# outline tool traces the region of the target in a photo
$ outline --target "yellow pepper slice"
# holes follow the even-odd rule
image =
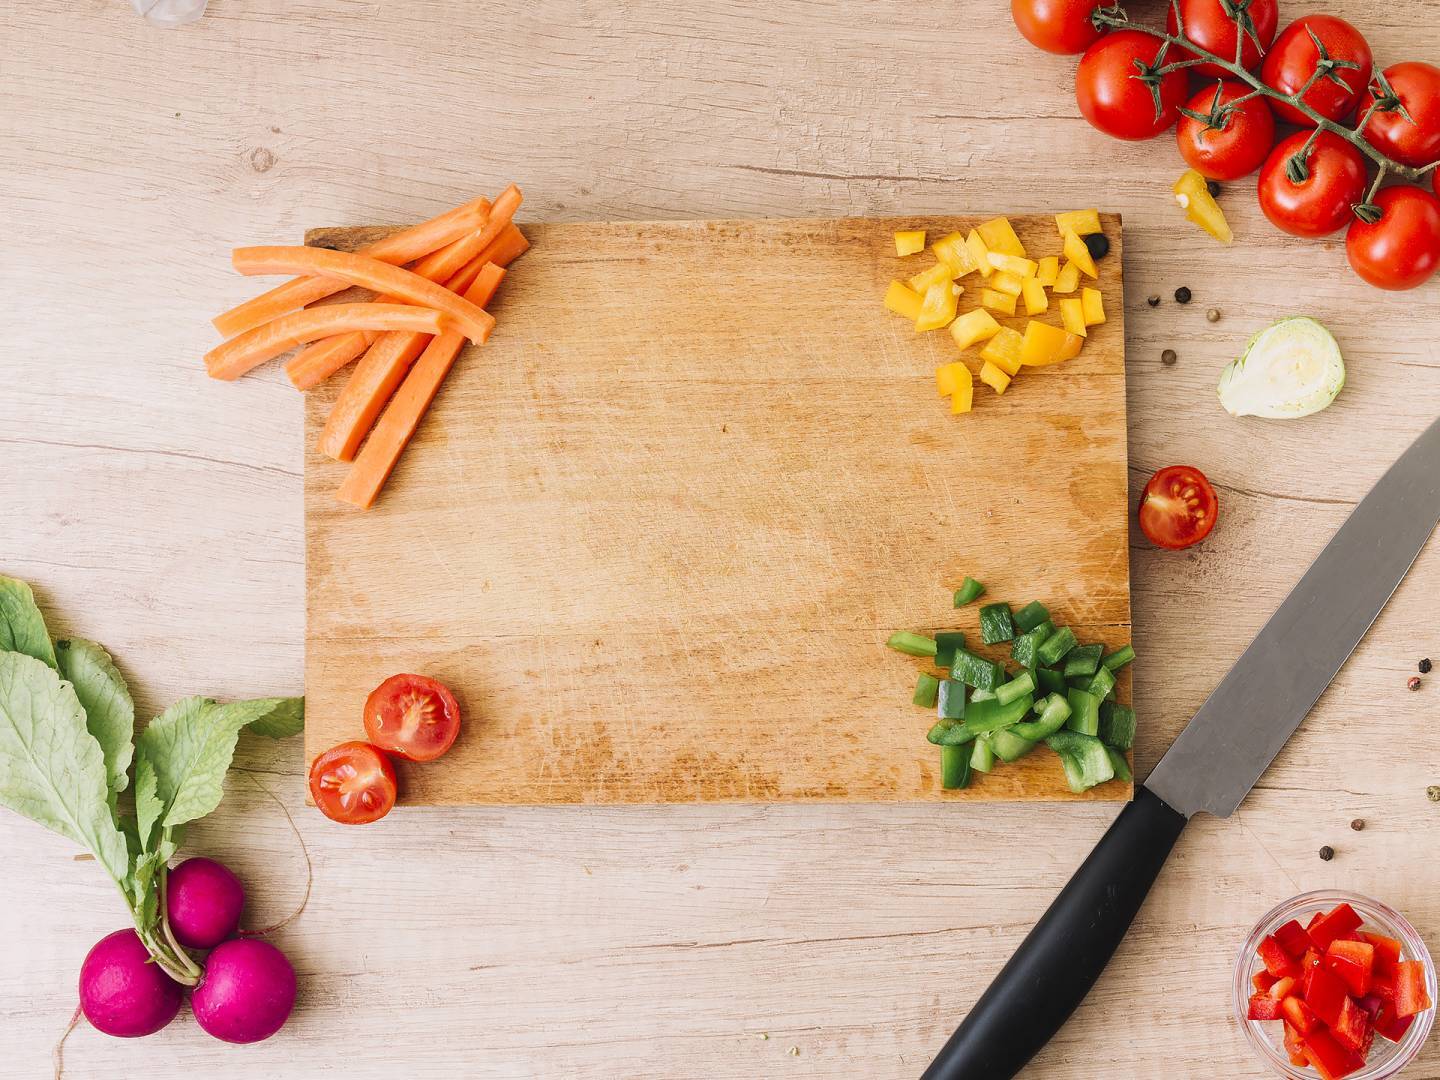
[[[958,364],[959,369],[955,377],[955,386],[951,396],[951,414],[957,414],[968,413],[972,409],[973,399],[973,378],[968,368],[963,364]]]
[[[894,232],[894,242],[897,256],[904,257],[918,252],[924,249],[926,233],[924,230],[904,230]]]
[[[1054,215],[1058,231],[1062,239],[1067,231],[1072,232],[1079,236],[1103,232],[1097,209],[1089,209],[1066,212]]]
[[[1006,315],[1015,315],[1017,297],[994,289],[986,288],[981,290],[980,297],[980,302],[983,307],[995,312]]]
[[[956,315],[957,297],[960,289],[947,279],[929,286],[923,296],[920,312],[915,321],[916,332],[922,332],[942,328],[950,324]]]
[[[1081,298],[1068,298],[1060,300],[1060,311],[1065,329],[1071,333],[1076,334],[1082,337],[1086,336],[1086,327],[1083,304]]]
[[[1090,253],[1084,242],[1076,233],[1066,233],[1062,253],[1084,273],[1093,279],[1098,279],[1098,270]]]
[[[1004,327],[989,340],[979,355],[982,360],[996,365],[1012,377],[1018,373],[1021,365],[1020,358],[1023,341],[1021,334],[1010,327]]]
[[[1084,319],[1087,326],[1105,323],[1106,317],[1103,306],[1103,298],[1100,291],[1086,286],[1081,293],[1081,300]]]
[[[1026,253],[1022,244],[1008,219],[1002,216],[987,221],[976,227],[977,231],[989,251],[1020,257],[1024,257]]]
[[[991,250],[988,255],[988,259],[992,267],[997,270],[1008,272],[1022,279],[1026,279],[1035,275],[1037,271],[1037,263],[1031,259],[1006,254]]]
[[[972,229],[966,237],[965,244],[976,264],[976,268],[983,278],[989,278],[994,271],[988,260],[989,250],[984,241],[976,230]]]
[[[997,394],[1003,395],[1010,383],[1011,378],[1008,374],[993,363],[987,362],[982,365],[980,373],[980,380],[993,388]]]
[[[962,362],[956,361],[936,367],[936,379],[938,394],[943,397],[950,396],[955,390],[959,384],[959,372],[964,370],[968,377],[968,370]]]
[[[1023,279],[1016,275],[1007,271],[998,271],[990,278],[990,288],[997,291],[1013,296],[1019,296],[1023,289]]]
[[[1198,225],[1224,244],[1229,245],[1233,239],[1233,234],[1221,209],[1209,193],[1205,178],[1191,168],[1181,175],[1173,187],[1173,192],[1179,205],[1186,211],[1187,218]]]
[[[960,349],[966,349],[980,341],[986,340],[998,333],[1001,327],[988,311],[978,308],[963,314],[953,322],[949,330]]]
[[[1032,316],[1044,313],[1048,307],[1049,299],[1044,287],[1036,277],[1024,279],[1022,286],[1022,297],[1025,304],[1026,314]]]
[[[1025,326],[1025,334],[1020,340],[1020,363],[1026,367],[1044,367],[1079,355],[1082,339],[1055,326],[1032,319]]]
[[[885,295],[884,302],[885,307],[913,322],[919,315],[922,302],[922,297],[898,280],[892,280]]]
[[[1040,259],[1037,264],[1036,280],[1043,286],[1048,287],[1054,286],[1059,270],[1059,258],[1055,256],[1048,256]]]
[[[936,258],[948,264],[955,272],[953,277],[958,279],[978,269],[978,265],[973,254],[967,246],[965,237],[958,232],[949,234],[931,245],[931,249]]]
[[[1080,274],[1080,270],[1073,262],[1067,261],[1057,274],[1056,280],[1052,288],[1055,293],[1071,293],[1078,287]]]
[[[922,297],[932,284],[951,281],[955,276],[953,268],[948,264],[942,261],[919,273],[909,279],[909,287]]]

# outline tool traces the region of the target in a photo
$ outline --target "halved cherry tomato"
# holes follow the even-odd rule
[[[369,743],[353,741],[339,744],[319,755],[312,764],[309,775],[309,789],[313,800],[326,816],[340,823],[350,825],[366,824],[384,817],[395,804],[397,793],[396,775],[392,764],[384,753]]]
[[[1139,525],[1150,541],[1163,548],[1180,549],[1190,546],[1209,535],[1218,516],[1218,501],[1214,490],[1202,472],[1192,466],[1177,465],[1162,468],[1153,475],[1145,487],[1138,511]],[[1289,969],[1295,962],[1276,944],[1276,965],[1287,966],[1285,971],[1271,970],[1276,975],[1296,974]]]
[[[445,686],[434,679],[414,674],[398,674],[387,679],[368,696],[364,708],[364,725],[367,736],[374,744],[404,759],[420,762],[432,761],[442,756],[454,743],[460,728],[460,711],[455,698]]]
[[[1346,253],[1351,266],[1359,276],[1372,285],[1383,289],[1400,290],[1417,287],[1430,278],[1440,266],[1440,199],[1417,186],[1400,185],[1380,190],[1372,202],[1381,209],[1382,217],[1372,225],[1356,217],[1346,234]]]
[[[1319,132],[1306,157],[1309,176],[1300,184],[1293,183],[1286,172],[1289,159],[1302,150],[1313,132],[1300,131],[1277,143],[1261,168],[1258,183],[1259,202],[1266,216],[1277,228],[1298,236],[1323,236],[1334,232],[1352,219],[1352,205],[1362,201],[1366,182],[1364,157],[1352,144],[1328,131]]]
[[[1315,44],[1316,37],[1325,48],[1330,59],[1351,63],[1353,67],[1337,67],[1331,72],[1339,82],[1326,75],[1319,78],[1304,95],[1304,103],[1328,119],[1340,122],[1352,114],[1371,77],[1373,60],[1368,43],[1354,26],[1340,18],[1322,14],[1313,14],[1299,18],[1281,31],[1266,55],[1261,75],[1266,84],[1288,95],[1301,90],[1316,69],[1320,56]],[[1287,103],[1271,99],[1271,105],[1281,119],[1305,126],[1315,126],[1310,118]]]
[[[1409,61],[1389,66],[1383,73],[1408,116],[1408,121],[1399,110],[1374,112],[1363,131],[1367,140],[1383,153],[1404,165],[1420,168],[1440,158],[1440,68],[1424,62]],[[1374,101],[1373,87],[1361,100],[1359,109],[1362,116]]]
[[[1185,70],[1173,70],[1160,77],[1159,86],[1160,109],[1157,113],[1155,100],[1145,82],[1141,81],[1137,63],[1147,67],[1153,65],[1161,44],[1158,39],[1137,30],[1119,30],[1103,36],[1087,49],[1079,64],[1076,75],[1076,96],[1080,112],[1093,127],[1114,137],[1129,140],[1142,140],[1154,137],[1173,125],[1187,93],[1188,83]]]
[[[1223,117],[1222,126],[1217,128],[1182,113],[1177,125],[1176,136],[1180,154],[1188,164],[1206,178],[1218,180],[1232,180],[1248,175],[1264,162],[1274,142],[1275,123],[1273,113],[1261,98],[1256,97],[1244,102]],[[1236,80],[1228,80],[1203,88],[1185,106],[1192,112],[1208,116],[1219,106],[1250,93],[1250,87]]]
[[[1033,45],[1048,52],[1060,54],[1076,54],[1084,52],[1102,34],[1091,21],[1092,14],[1106,0],[1011,0],[1012,16],[1019,31]]]
[[[1200,47],[1229,61],[1234,59],[1237,34],[1237,21],[1224,10],[1221,0],[1180,0],[1179,7],[1186,37]],[[1278,22],[1278,6],[1275,0],[1252,0],[1246,11],[1252,22],[1260,44],[1249,34],[1245,33],[1240,64],[1251,71],[1259,64],[1264,50],[1268,49],[1275,35]],[[1207,63],[1195,67],[1196,74],[1218,77],[1226,76],[1226,69]],[[1177,31],[1176,4],[1167,4],[1167,23],[1169,34]],[[1177,56],[1185,57],[1193,55],[1181,49]]]

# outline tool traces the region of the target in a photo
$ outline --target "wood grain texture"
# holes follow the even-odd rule
[[[1193,461],[1218,485],[1223,517],[1209,541],[1177,557],[1130,535],[1140,726],[1136,770],[1142,777],[1364,492],[1440,408],[1439,282],[1402,297],[1377,295],[1345,270],[1342,243],[1282,237],[1266,224],[1245,181],[1221,195],[1238,239],[1224,250],[1180,219],[1169,190],[1181,166],[1169,143],[1117,144],[1087,127],[1073,103],[1073,59],[1034,52],[1015,34],[1006,5],[638,0],[497,0],[465,18],[444,0],[212,0],[206,20],[182,31],[154,31],[117,0],[0,4],[0,508],[0,570],[32,580],[56,633],[88,635],[112,648],[146,716],[186,694],[296,693],[304,684],[303,404],[277,368],[225,387],[204,376],[211,315],[255,291],[227,267],[232,244],[296,242],[309,224],[416,221],[512,178],[526,185],[522,222],[948,214],[1106,204],[1125,214],[1130,503],[1156,467]],[[144,1041],[74,1033],[64,1071],[71,1080],[390,1078],[914,1078],[1116,813],[1114,805],[935,804],[407,809],[354,831],[302,810],[303,748],[243,738],[224,804],[188,839],[245,876],[252,926],[285,916],[304,890],[304,866],[266,784],[293,810],[316,866],[311,906],[274,938],[297,963],[302,1001],[285,1036],[242,1049],[209,1040],[188,1017]],[[1440,656],[1440,546],[1430,545],[1339,677],[1233,819],[1192,824],[1120,953],[1085,1006],[1025,1073],[1026,1080],[1265,1079],[1227,1011],[1232,954],[1262,911],[1290,894],[1320,886],[1359,889],[1396,906],[1440,949],[1440,817],[1423,790],[1440,780],[1439,682],[1414,695],[1403,688],[1420,655]],[[73,1007],[80,959],[125,917],[113,887],[56,836],[1,811],[0,1076],[51,1076],[50,1050]],[[1349,382],[1331,409],[1302,421],[1231,420],[1213,399],[1218,372],[1257,328],[1297,309],[1324,319],[1346,352]],[[1323,7],[1363,29],[1379,63],[1440,58],[1440,5],[1334,0]],[[1433,1040],[1404,1080],[1440,1078],[1440,1040]],[[1183,284],[1196,295],[1184,309],[1168,299]],[[1284,20],[1310,9],[1284,0]]]
[[[466,720],[462,738],[441,762],[404,770],[405,797],[416,805],[1128,798],[1132,785],[1116,781],[1074,796],[1053,753],[1037,752],[949,793],[939,789],[939,752],[923,739],[934,717],[908,704],[916,673],[934,668],[882,648],[892,629],[964,628],[976,649],[1006,660],[1009,648],[980,646],[975,606],[956,612],[949,597],[968,571],[988,582],[987,600],[1041,598],[1083,638],[1116,646],[1130,640],[1121,222],[1104,221],[1112,246],[1099,282],[1112,318],[1094,327],[1079,358],[1020,374],[1003,397],[977,382],[975,412],[957,419],[935,392],[934,368],[961,355],[945,330],[923,334],[878,304],[888,282],[934,264],[929,252],[899,260],[891,238],[898,227],[967,232],[985,218],[793,220],[531,226],[531,252],[515,265],[491,311],[505,323],[484,348],[468,348],[376,509],[361,513],[333,497],[344,467],[307,448],[307,757],[358,734],[357,712],[370,688],[402,669],[439,677],[458,694]],[[1060,253],[1052,216],[1011,219],[1031,256]],[[307,396],[307,447],[313,447],[342,380]],[[375,230],[312,230],[306,242],[351,250],[377,238]],[[978,306],[979,274],[965,277],[961,311]]]

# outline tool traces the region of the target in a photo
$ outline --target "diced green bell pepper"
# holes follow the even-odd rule
[[[984,606],[980,609],[979,616],[982,642],[986,644],[995,644],[1011,640],[1016,636],[1011,609],[1007,603],[996,603]]]
[[[1028,694],[1003,704],[996,699],[977,701],[972,700],[967,709],[964,725],[972,737],[1009,727],[1018,722],[1030,711],[1034,699]]]
[[[932,657],[936,655],[937,647],[934,639],[920,634],[909,632],[896,632],[890,636],[886,643],[889,648],[910,655],[920,657]]]
[[[991,747],[996,757],[1005,762],[1013,762],[1034,749],[1036,742],[1022,737],[1015,733],[1014,726],[993,733],[988,737]]]
[[[1089,685],[1084,688],[1098,699],[1104,699],[1114,687],[1116,682],[1114,674],[1107,668],[1100,666],[1092,677]]]
[[[1133,781],[1133,775],[1125,755],[1121,752],[1110,747],[1106,747],[1106,752],[1110,759],[1115,778],[1127,783]]]
[[[971,769],[984,773],[992,772],[995,762],[995,755],[987,738],[979,737],[974,741],[970,762]]]
[[[1097,738],[1067,730],[1057,732],[1046,739],[1046,743],[1060,758],[1067,781],[1072,791],[1079,793],[1113,778],[1116,773],[1105,746]]]
[[[1077,688],[1069,688],[1067,699],[1071,713],[1066,725],[1070,731],[1093,737],[1097,735],[1099,722],[1098,711],[1099,701],[1094,695]]]
[[[918,677],[915,690],[912,699],[912,703],[918,706],[929,708],[936,706],[939,686],[939,680],[927,673],[921,673]]]
[[[970,751],[962,746],[947,746],[941,746],[941,779],[942,789],[949,790],[963,789],[968,785],[970,776]]]
[[[965,635],[961,632],[940,632],[935,635],[937,649],[935,655],[935,663],[937,667],[948,669],[953,665],[956,652],[965,646]]]
[[[1016,722],[1009,730],[1021,738],[1032,741],[1040,740],[1060,730],[1071,715],[1071,708],[1067,699],[1059,693],[1053,693],[1045,699],[1037,720]]]
[[[1053,624],[1046,622],[1042,623],[1014,639],[1011,651],[1012,659],[1021,666],[1027,668],[1034,668],[1040,666],[1037,655],[1039,647],[1054,630]]]
[[[1134,648],[1128,644],[1103,658],[1102,664],[1112,671],[1117,671],[1135,658]]]
[[[1002,664],[987,660],[963,648],[956,651],[955,661],[951,668],[951,677],[977,689],[993,690],[1005,680],[1005,670]]]
[[[1136,718],[1134,710],[1130,707],[1112,702],[1105,702],[1100,706],[1098,735],[1105,744],[1122,751],[1127,751],[1132,748],[1136,729]]]
[[[954,607],[959,608],[973,602],[985,593],[985,586],[968,576],[963,579],[962,586],[954,593]]]
[[[1046,666],[1052,666],[1058,663],[1077,643],[1074,633],[1069,627],[1060,627],[1039,646],[1037,653],[1037,658],[1040,664]]]
[[[1009,704],[1017,698],[1027,694],[1032,694],[1036,688],[1034,678],[1028,670],[1022,672],[1015,678],[997,687],[995,693],[997,701],[1002,705]]]
[[[1067,690],[1067,686],[1062,671],[1042,667],[1035,671],[1040,691],[1049,694],[1057,693],[1063,696]]]
[[[1014,622],[1017,629],[1020,633],[1027,633],[1043,623],[1049,621],[1049,613],[1045,606],[1037,601],[1032,601],[1014,614]]]
[[[1062,671],[1066,677],[1084,675],[1089,676],[1095,673],[1100,664],[1100,659],[1104,645],[1092,644],[1074,647],[1066,656]],[[937,634],[937,643],[942,636]]]
[[[964,718],[966,709],[964,684],[952,679],[945,679],[938,682],[936,701],[937,713],[940,719],[960,720]]]

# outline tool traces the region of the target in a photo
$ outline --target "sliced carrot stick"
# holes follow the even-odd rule
[[[473,238],[475,242],[474,250],[469,253],[470,257],[487,248],[509,228],[511,221],[523,198],[520,188],[512,184],[498,195],[487,220],[477,236]],[[431,273],[432,268],[429,264],[440,260],[444,253],[438,251],[419,262],[412,268],[417,274],[438,279],[443,276],[438,271]],[[451,273],[463,265],[466,260],[462,259],[455,262]]]
[[[385,405],[427,343],[426,335],[414,333],[382,334],[360,360],[332,408],[317,444],[320,453],[340,461],[352,460],[360,445]],[[447,287],[457,293],[467,292],[485,265],[478,257],[447,283]]]
[[[285,371],[294,386],[302,391],[311,389],[323,382],[366,351],[378,335],[369,331],[359,331],[332,336],[308,345],[285,364]]]
[[[290,313],[229,340],[206,353],[205,362],[209,374],[217,379],[232,380],[296,345],[334,334],[355,330],[396,331],[403,330],[433,335],[452,325],[445,314],[432,308],[411,305],[360,303],[329,305]]]
[[[434,338],[412,368],[381,417],[337,492],[338,499],[362,509],[372,506],[418,426],[463,347],[464,338],[457,331],[446,331]],[[496,264],[486,264],[465,296],[479,306],[488,303],[506,273]]]
[[[249,276],[269,274],[313,274],[339,279],[409,303],[432,308],[450,316],[474,343],[482,343],[493,329],[494,321],[487,313],[435,282],[409,271],[361,254],[300,246],[258,246],[235,249],[231,257],[235,269]]]
[[[524,237],[519,228],[511,224],[498,235],[481,253],[481,258],[502,268],[506,268],[517,258],[524,254],[530,247],[529,241]]]
[[[424,257],[476,229],[483,228],[491,210],[490,202],[482,197],[470,201],[433,219],[392,234],[362,249],[363,253],[384,262],[399,265]],[[305,276],[288,282],[218,315],[212,322],[221,335],[228,338],[258,326],[280,315],[341,291],[348,286],[346,282]]]

